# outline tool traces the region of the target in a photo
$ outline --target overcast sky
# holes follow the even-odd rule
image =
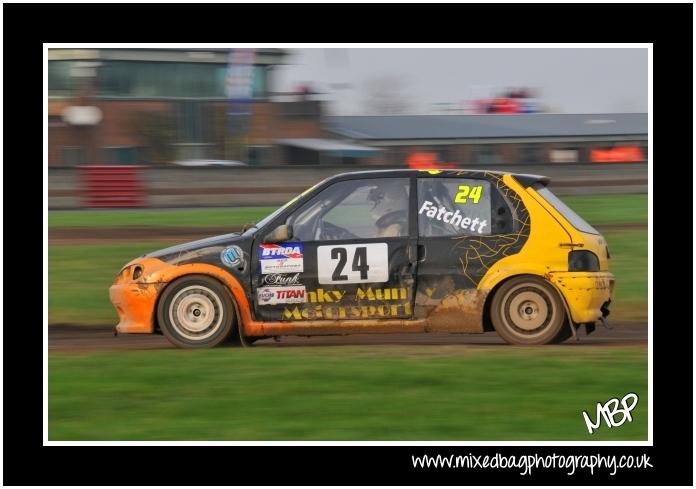
[[[395,90],[410,101],[411,113],[437,113],[434,104],[459,102],[492,94],[497,90],[512,86],[537,87],[540,91],[540,101],[554,111],[570,113],[648,112],[648,49],[520,49],[410,48],[396,49],[374,48],[324,49],[292,49],[287,61],[292,64],[276,69],[276,90],[289,91],[304,82],[312,82],[317,89],[330,93],[325,98],[332,100],[330,112],[340,115],[366,114],[370,80],[388,77]]]

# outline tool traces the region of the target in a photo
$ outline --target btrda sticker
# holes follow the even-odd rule
[[[303,243],[281,243],[277,244],[259,244],[259,259],[262,274],[304,272],[303,254],[304,248]]]

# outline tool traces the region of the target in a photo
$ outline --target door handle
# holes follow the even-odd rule
[[[417,246],[417,261],[420,262],[424,260],[425,260],[427,252],[425,246],[421,244],[420,244],[418,245]]]

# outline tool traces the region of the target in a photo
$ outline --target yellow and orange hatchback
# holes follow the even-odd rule
[[[258,339],[286,335],[326,335],[359,333],[424,332],[477,333],[494,330],[508,343],[533,345],[560,342],[574,335],[580,325],[590,334],[598,321],[606,322],[615,282],[609,268],[610,251],[602,235],[563,203],[547,187],[548,179],[542,176],[467,170],[388,170],[340,174],[319,183],[256,224],[240,232],[205,239],[149,253],[126,264],[110,289],[110,297],[119,315],[118,333],[162,333],[175,345],[188,348],[211,347],[230,340],[247,345]]]

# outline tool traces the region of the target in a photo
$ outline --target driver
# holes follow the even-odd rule
[[[404,185],[399,181],[395,180],[373,188],[370,192],[368,198],[373,204],[371,214],[378,230],[377,237],[395,237],[407,235],[407,221],[408,197]]]

